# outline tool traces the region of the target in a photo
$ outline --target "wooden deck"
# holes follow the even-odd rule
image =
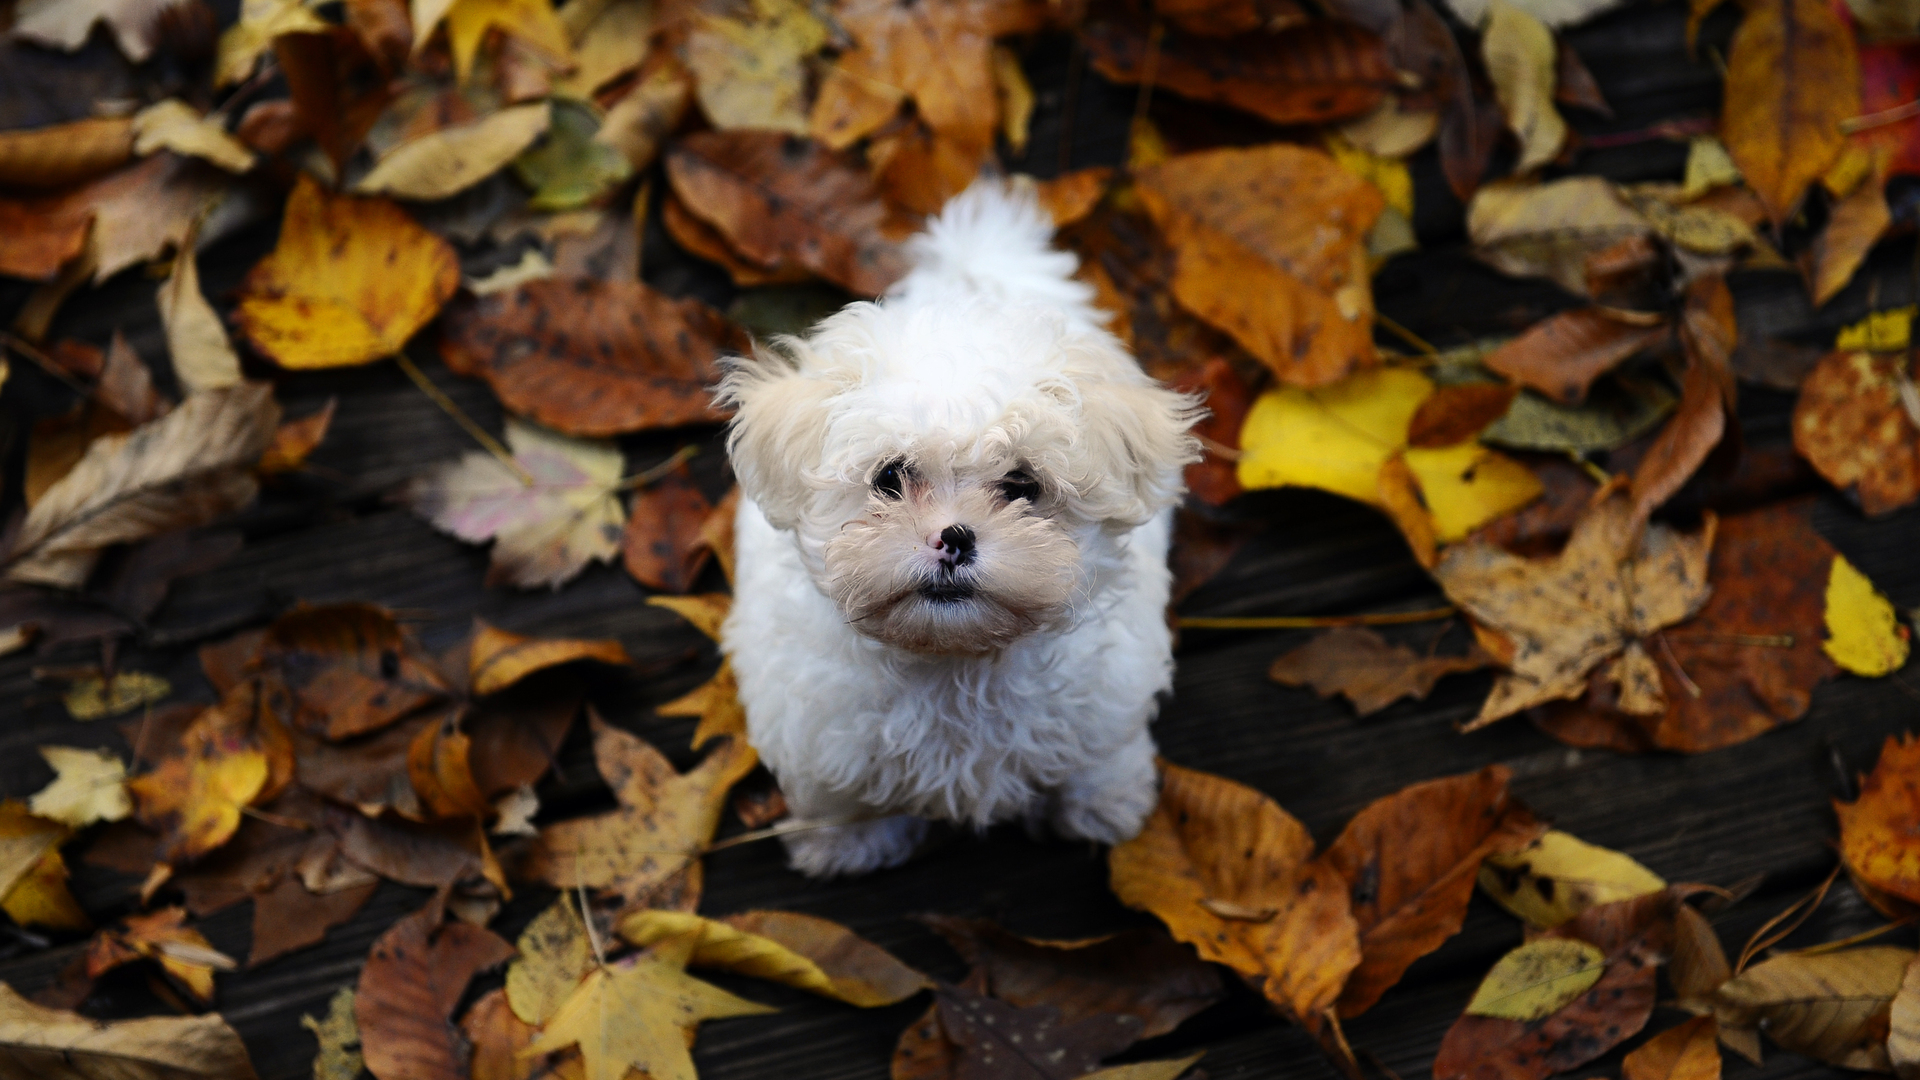
[[[1326,841],[1364,803],[1416,781],[1504,762],[1518,794],[1565,830],[1629,853],[1668,879],[1724,884],[1765,873],[1758,892],[1717,919],[1724,939],[1735,944],[1834,866],[1831,804],[1889,735],[1920,716],[1920,690],[1898,680],[1841,679],[1822,687],[1807,718],[1736,748],[1693,757],[1570,750],[1516,718],[1467,737],[1453,731],[1486,693],[1487,675],[1450,678],[1426,702],[1403,702],[1362,721],[1344,704],[1268,683],[1266,665],[1306,634],[1189,631],[1181,642],[1176,689],[1154,731],[1170,761],[1239,779],[1270,794]],[[650,709],[701,682],[716,663],[712,647],[675,616],[643,605],[644,592],[616,568],[599,567],[553,594],[483,589],[486,552],[452,541],[385,498],[421,465],[468,451],[467,438],[392,367],[279,378],[289,416],[303,415],[338,395],[340,412],[309,473],[273,489],[241,519],[247,546],[217,570],[181,582],[153,625],[156,643],[122,652],[123,665],[165,674],[184,695],[210,699],[193,646],[265,619],[294,601],[366,600],[400,610],[436,650],[465,633],[475,615],[517,632],[621,639],[644,674],[594,673],[590,693],[604,714],[686,763],[691,722],[655,719]],[[1108,893],[1103,852],[1004,828],[983,837],[961,834],[906,867],[851,881],[813,883],[785,870],[777,844],[740,845],[709,858],[705,913],[774,906],[832,917],[942,978],[961,975],[961,962],[914,913],[990,916],[1023,935],[1085,937],[1145,922]],[[1183,607],[1186,614],[1297,614],[1431,607],[1443,601],[1386,522],[1367,509],[1313,492],[1284,491],[1243,498],[1232,513],[1266,528]],[[879,1080],[895,1041],[925,1001],[865,1012],[772,986],[719,979],[783,1010],[778,1015],[707,1024],[694,1055],[705,1080]],[[1567,301],[1545,285],[1504,280],[1463,254],[1459,206],[1444,191],[1430,150],[1415,161],[1422,252],[1389,265],[1377,282],[1381,310],[1441,344],[1521,327]],[[306,1077],[315,1042],[298,1021],[355,979],[371,941],[426,893],[386,883],[359,915],[316,947],[220,978],[218,1008],[245,1037],[264,1080]],[[1619,115],[1605,124],[1575,114],[1586,135],[1640,130],[1657,121],[1715,114],[1720,78],[1683,50],[1684,5],[1669,1],[1617,12],[1566,36],[1596,74]],[[1477,897],[1464,929],[1347,1030],[1355,1045],[1407,1080],[1425,1076],[1439,1041],[1494,958],[1521,940],[1519,923]],[[1159,1057],[1204,1047],[1209,1078],[1333,1077],[1309,1041],[1244,990],[1136,1053]],[[48,743],[125,747],[110,723],[76,724],[34,668],[93,659],[79,649],[0,658],[0,795],[24,796],[50,778],[33,748]],[[1904,609],[1920,604],[1920,510],[1873,522],[1804,473],[1742,498],[1813,497],[1818,529]],[[151,281],[133,272],[69,304],[55,333],[101,342],[120,327],[147,358],[163,355]],[[1737,276],[1741,323],[1818,335],[1865,313],[1870,287],[1864,280],[1817,314],[1790,276]],[[1121,155],[1133,91],[1101,86],[1090,74],[1074,97],[1074,166],[1114,161]],[[1047,41],[1028,55],[1041,102],[1028,169],[1046,175],[1056,168],[1069,50]],[[612,805],[592,768],[582,724],[541,789],[545,821]],[[39,938],[0,928],[0,980],[29,993],[51,981],[83,943]],[[1656,140],[1585,152],[1576,167],[1620,179],[1677,178],[1686,144]],[[18,366],[7,390],[10,478],[18,476],[29,414],[62,405],[52,382]],[[724,304],[727,290],[717,272],[673,255],[657,234],[646,249],[649,281]],[[223,243],[202,261],[206,292],[218,299],[273,242],[272,224]],[[1743,387],[1741,422],[1754,450],[1785,447],[1791,396]],[[75,890],[87,911],[107,918],[131,909],[133,880],[76,861]],[[1877,918],[1844,887],[1794,940],[1819,941],[1874,925]],[[137,974],[106,979],[91,1011],[124,1016],[159,1009]],[[1910,238],[1877,252],[1878,305],[1909,302]],[[451,376],[419,350],[423,367],[482,423],[498,424],[498,407],[483,386]],[[245,956],[250,908],[242,904],[202,922],[216,947]],[[1826,1067],[1776,1051],[1761,1070],[1728,1058],[1729,1078],[1808,1076]],[[523,888],[494,925],[510,939],[551,897],[545,889]],[[636,466],[661,459],[689,436],[670,432],[625,441]],[[724,461],[709,432],[693,469],[715,495],[725,487]],[[1722,11],[1702,40],[1724,45],[1732,12]],[[1437,627],[1398,627],[1391,637],[1424,644]],[[1577,1074],[1617,1073],[1619,1050]],[[0,289],[0,315],[10,315],[23,293]]]

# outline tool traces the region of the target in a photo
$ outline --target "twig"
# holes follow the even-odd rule
[[[1701,631],[1664,630],[1661,635],[1685,641],[1696,641],[1764,647],[1793,648],[1797,639],[1792,635],[1763,635]]]
[[[1842,120],[1838,126],[1842,133],[1851,134],[1894,123],[1920,115],[1920,99],[1893,108]]]
[[[1226,461],[1239,461],[1243,455],[1242,451],[1205,436],[1193,433],[1195,439],[1208,454]]]
[[[1658,636],[1662,648],[1668,659],[1673,665],[1675,673],[1690,697],[1696,700],[1701,699],[1704,695],[1703,691],[1684,669],[1683,665],[1673,650],[1665,634],[1661,632]]]
[[[535,479],[500,442],[470,417],[448,396],[429,380],[423,371],[403,352],[395,352],[394,360],[420,390],[521,481],[524,486],[533,487]]]
[[[1611,483],[1613,479],[1612,475],[1584,456],[1579,450],[1567,449],[1566,454],[1570,461],[1580,468],[1591,479],[1603,487]]]
[[[1800,927],[1819,907],[1839,874],[1841,867],[1837,864],[1834,869],[1814,892],[1791,905],[1769,920],[1756,931],[1742,952],[1734,969],[1736,975],[1742,972],[1758,953],[1785,939]],[[1786,928],[1773,931],[1784,922]],[[1794,913],[1804,906],[1805,910]]]
[[[1418,352],[1431,359],[1437,359],[1440,354],[1435,347],[1405,327],[1383,313],[1377,311],[1373,314],[1375,323],[1414,348]]]
[[[77,379],[51,358],[24,340],[7,331],[0,331],[0,343],[33,363],[84,398],[93,398],[93,389]]]
[[[1176,623],[1182,629],[1305,629],[1327,627],[1392,625],[1430,621],[1451,617],[1457,613],[1457,609],[1451,606],[1418,611],[1335,616],[1220,617],[1180,617]]]
[[[693,443],[682,447],[666,460],[641,472],[621,479],[611,490],[617,491],[643,487],[650,485],[661,478],[698,453],[698,446]]]
[[[1850,947],[1878,937],[1888,932],[1911,925],[1920,918],[1920,913],[1915,913],[1873,929],[1834,941],[1826,942],[1803,949],[1792,951],[1791,955],[1807,956],[1820,955]]]

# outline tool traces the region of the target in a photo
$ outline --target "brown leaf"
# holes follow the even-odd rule
[[[1557,41],[1557,72],[1555,98],[1557,103],[1586,109],[1611,119],[1615,114],[1591,72],[1579,56],[1563,38]]]
[[[270,959],[317,944],[322,941],[329,930],[352,919],[379,888],[378,880],[323,893],[313,892],[298,876],[287,876],[271,889],[255,894],[252,927],[252,945],[246,965],[254,967]]]
[[[1636,528],[1685,484],[1729,434],[1727,416],[1735,407],[1735,383],[1730,361],[1736,338],[1732,295],[1721,277],[1699,278],[1689,287],[1679,334],[1688,358],[1680,405],[1634,469],[1629,495],[1634,504]],[[1737,448],[1738,428],[1731,433]]]
[[[1349,977],[1337,1004],[1341,1017],[1352,1017],[1371,1007],[1419,959],[1459,931],[1482,859],[1489,854],[1519,850],[1544,830],[1544,825],[1507,795],[1508,769],[1491,765],[1477,772],[1418,784],[1374,802],[1357,814],[1321,857],[1348,886],[1360,935],[1362,962]]]
[[[1540,1020],[1526,1021],[1464,1014],[1446,1033],[1433,1066],[1434,1080],[1537,1080],[1587,1063],[1642,1029],[1651,1013],[1655,998],[1655,968],[1671,945],[1674,892],[1668,891],[1591,908],[1545,936],[1582,940],[1605,952],[1608,963],[1598,982],[1570,1003]]]
[[[455,725],[451,716],[442,721],[426,725],[409,745],[407,774],[427,818],[465,818],[483,820],[491,816],[491,806],[475,782],[469,762],[470,739]]]
[[[1217,150],[1182,156],[1139,172],[1137,190],[1175,252],[1172,292],[1182,305],[1230,334],[1285,382],[1311,387],[1325,385],[1377,360],[1371,338],[1373,304],[1365,258],[1365,236],[1384,205],[1377,188],[1347,172],[1321,151],[1282,143],[1253,148]],[[1309,219],[1322,223],[1314,230],[1300,230],[1295,223]]]
[[[712,552],[702,541],[702,534],[713,507],[697,487],[683,464],[635,494],[622,542],[622,563],[632,577],[650,588],[676,594],[688,592]]]
[[[338,403],[337,396],[330,396],[320,410],[297,420],[285,421],[277,428],[272,442],[262,456],[258,467],[261,472],[267,474],[290,472],[303,468],[307,457],[325,438]]]
[[[56,199],[26,200],[0,199],[0,275],[40,281],[52,281],[67,264],[84,250],[91,230],[93,215],[91,208]]]
[[[1224,569],[1241,548],[1261,528],[1257,523],[1251,526],[1216,523],[1180,507],[1175,513],[1174,538],[1170,558],[1173,580],[1169,603],[1175,608]]]
[[[1583,401],[1592,381],[1621,362],[1663,340],[1670,332],[1666,325],[1623,320],[1597,308],[1580,308],[1556,314],[1533,325],[1525,332],[1488,353],[1483,360],[1486,366],[1565,404],[1576,405]]]
[[[133,131],[131,117],[95,117],[61,124],[0,132],[0,184],[31,188],[60,188],[91,180],[126,163],[133,155]]]
[[[486,842],[482,826],[472,819],[419,823],[391,816],[371,818],[358,813],[328,808],[325,825],[339,840],[339,853],[357,865],[399,884],[436,888],[483,879],[504,891],[504,877]]]
[[[1660,1034],[1626,1056],[1622,1063],[1622,1080],[1720,1080],[1721,1061],[1717,1043],[1717,1026],[1712,1016],[1698,1016]]]
[[[1140,1037],[1141,1023],[1137,1017],[1096,1014],[1074,1021],[1062,1021],[1058,1010],[1046,1005],[1022,1008],[948,984],[938,989],[936,1003],[942,1030],[957,1048],[953,1073],[955,1080],[1071,1080],[1093,1071],[1100,1059],[1118,1052]]]
[[[1850,193],[1833,204],[1826,226],[1799,257],[1815,306],[1823,305],[1843,289],[1864,262],[1870,250],[1893,223],[1884,187],[1886,171],[1885,154],[1876,155],[1876,166]]]
[[[1422,403],[1410,422],[1407,440],[1409,448],[1437,448],[1451,446],[1475,437],[1487,426],[1506,414],[1519,388],[1508,384],[1470,383],[1440,387]]]
[[[784,262],[772,267],[762,266],[736,251],[717,228],[693,214],[673,191],[668,191],[662,202],[660,220],[668,233],[678,245],[694,256],[717,264],[725,269],[736,285],[742,288],[807,281],[814,276],[805,266]]]
[[[461,722],[471,741],[469,759],[475,783],[489,799],[507,792],[535,782],[554,765],[560,748],[580,708],[579,692],[570,688],[556,689],[554,680],[543,678],[520,684],[471,707]]]
[[[393,96],[390,83],[353,29],[337,26],[326,33],[287,33],[273,39],[275,58],[286,80],[298,123],[330,158],[337,173],[343,169],[348,158],[357,150]]]
[[[298,725],[335,740],[374,731],[446,696],[445,682],[387,610],[369,604],[337,604],[321,606],[299,606],[273,622],[261,644],[260,664],[280,673],[294,699]]]
[[[1818,0],[1743,0],[1744,17],[1728,48],[1721,135],[1734,162],[1776,222],[1785,222],[1810,184],[1824,174],[1846,144],[1842,124],[1861,113],[1859,61],[1852,36],[1833,9]]]
[[[1066,1024],[1101,1013],[1136,1016],[1144,1023],[1137,1038],[1151,1038],[1171,1031],[1189,1017],[1211,1006],[1225,993],[1216,971],[1196,958],[1191,948],[1177,943],[1157,928],[1132,930],[1107,937],[1075,942],[1048,942],[1019,937],[986,920],[927,915],[923,917],[984,979],[984,987],[995,997],[1019,1007],[1045,1005],[1057,1008]]]
[[[1226,38],[1191,37],[1170,32],[1161,39],[1156,59],[1149,61],[1149,36],[1146,29],[1099,21],[1084,28],[1081,39],[1100,73],[1115,82],[1136,84],[1144,80],[1150,62],[1155,86],[1201,101],[1224,103],[1280,125],[1318,123],[1360,116],[1377,106],[1399,83],[1379,36],[1338,19],[1319,19],[1270,33],[1257,31]]]
[[[520,1052],[532,1043],[538,1035],[538,1029],[523,1022],[511,1010],[504,987],[491,991],[476,1001],[461,1020],[460,1031],[471,1047],[471,1080],[530,1080],[542,1066],[539,1056],[522,1057]]]
[[[239,1035],[220,1016],[154,1017],[107,1022],[34,1004],[0,983],[0,1063],[22,1075],[48,1075],[47,1068],[58,1067],[68,1075],[90,1080],[96,1077],[135,1080],[258,1080]]]
[[[413,1080],[467,1080],[468,1043],[449,1019],[473,974],[507,960],[514,952],[506,941],[482,928],[459,922],[442,925],[442,904],[436,902],[399,921],[376,941],[360,974],[355,999],[355,1013],[367,1068],[377,1076]]]
[[[609,282],[586,278],[553,278],[525,283],[512,291],[456,300],[442,316],[441,356],[454,372],[486,379],[509,408],[572,435],[598,436],[723,419],[710,403],[710,385],[718,379],[717,356],[733,342],[722,316],[696,301],[672,299],[639,282]]]
[[[1448,674],[1477,670],[1491,663],[1491,658],[1477,649],[1464,656],[1420,656],[1405,646],[1390,644],[1375,631],[1361,627],[1337,627],[1315,636],[1310,642],[1279,657],[1269,668],[1268,677],[1287,686],[1311,686],[1320,697],[1346,696],[1359,716],[1371,715],[1402,697],[1424,698],[1438,680]]]
[[[1890,1007],[1916,954],[1910,949],[1886,946],[1869,946],[1821,953],[1783,953],[1748,968],[1721,986],[1714,996],[1715,1013],[1724,1031],[1763,1029],[1780,1047],[1850,1069],[1875,1072],[1891,1072],[1887,1046]]]
[[[1063,173],[1051,179],[1037,182],[1034,186],[1037,200],[1053,221],[1056,229],[1063,228],[1083,219],[1091,213],[1106,194],[1113,181],[1114,169],[1106,166],[1095,166]]]
[[[185,925],[186,910],[175,907],[126,918],[121,929],[101,931],[89,944],[87,960],[89,978],[97,978],[119,965],[142,959],[153,960],[199,1003],[210,1003],[214,993],[214,970],[231,971],[238,965],[214,949],[202,933]]]
[[[693,214],[717,228],[734,250],[761,265],[798,264],[862,296],[877,296],[906,271],[908,263],[894,236],[900,231],[867,173],[816,143],[771,132],[709,132],[692,135],[678,142],[667,155],[667,174],[675,192]]]
[[[1794,446],[1830,483],[1851,495],[1869,516],[1883,515],[1912,502],[1920,493],[1920,422],[1908,402],[1918,400],[1906,355],[1835,351],[1822,359],[1805,379],[1793,415]]]

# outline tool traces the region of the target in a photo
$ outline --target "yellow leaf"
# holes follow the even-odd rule
[[[1488,7],[1488,19],[1482,41],[1483,54],[1496,98],[1521,146],[1515,173],[1526,173],[1556,159],[1565,143],[1568,129],[1553,103],[1557,84],[1557,47],[1551,31],[1539,19],[1512,4],[1494,0]]]
[[[38,751],[57,774],[54,781],[30,798],[29,807],[35,815],[62,823],[72,828],[81,828],[98,821],[117,821],[129,816],[132,808],[125,789],[126,771],[124,763],[110,752],[61,746],[42,746]]]
[[[656,596],[648,598],[647,603],[651,606],[661,607],[680,615],[711,639],[718,641],[720,637],[720,628],[731,608],[731,597],[725,594],[712,593],[686,596]]]
[[[67,710],[75,720],[90,721],[117,716],[163,700],[172,694],[172,686],[160,676],[138,671],[118,671],[111,679],[88,677],[77,680],[71,685],[64,699]]]
[[[1843,669],[1863,676],[1880,677],[1901,669],[1908,657],[1910,645],[1906,628],[1899,623],[1891,603],[1875,589],[1870,581],[1842,556],[1836,555],[1832,564],[1826,596],[1825,621],[1829,638],[1823,643],[1824,652]]]
[[[473,122],[440,129],[401,144],[383,156],[353,188],[358,192],[418,200],[435,200],[449,197],[491,176],[527,149],[549,127],[552,106],[543,101],[504,109]]]
[[[1434,523],[1436,539],[1444,543],[1464,539],[1474,528],[1526,506],[1545,490],[1536,475],[1523,464],[1471,441],[1448,447],[1432,449],[1410,448],[1403,455],[1417,481]]]
[[[316,1020],[308,1014],[301,1017],[301,1025],[312,1033],[320,1047],[313,1061],[313,1080],[355,1080],[362,1075],[364,1060],[359,1048],[360,1038],[354,1012],[355,990],[350,986],[341,986],[330,1000],[327,1015],[323,1020]]]
[[[207,301],[198,280],[196,250],[197,226],[192,229],[176,253],[171,274],[159,288],[156,299],[165,330],[168,350],[177,377],[188,394],[242,384],[243,378],[239,360],[218,314]]]
[[[268,755],[247,732],[224,724],[216,706],[187,730],[179,753],[164,760],[154,771],[128,781],[140,823],[165,834],[164,861],[196,859],[225,843],[239,827],[242,809],[266,788],[271,771]]]
[[[1314,389],[1283,385],[1261,394],[1249,411],[1240,433],[1241,458],[1236,469],[1241,484],[1249,489],[1295,485],[1321,488],[1369,504],[1377,503],[1379,468],[1405,444],[1409,423],[1433,385],[1418,372],[1398,367],[1366,370],[1331,385]]]
[[[503,689],[538,671],[563,664],[584,660],[620,665],[632,663],[623,646],[617,640],[546,639],[516,634],[495,628],[477,619],[470,654],[470,689],[474,695],[487,695]]]
[[[18,923],[48,925],[56,928],[84,930],[90,925],[66,888],[67,870],[58,849],[70,833],[61,824],[29,814],[26,805],[17,800],[0,801],[0,908]]]
[[[619,935],[634,945],[648,946],[667,939],[698,935],[689,965],[715,968],[782,983],[863,1007],[891,1005],[931,986],[929,980],[879,948],[829,920],[788,912],[750,912],[717,920],[683,912],[644,910],[631,913],[617,925]]]
[[[721,130],[750,128],[782,131],[801,136],[808,134],[805,60],[828,42],[828,30],[806,5],[795,0],[753,0],[750,18],[731,18],[703,13],[697,15],[686,40],[686,62],[696,77],[698,101],[709,119]]]
[[[694,945],[691,937],[664,941],[648,954],[593,971],[552,1017],[538,1038],[521,1053],[528,1057],[578,1045],[585,1064],[586,1080],[620,1080],[636,1068],[653,1080],[698,1080],[688,1049],[701,1020],[768,1013],[776,1010],[735,996],[685,974],[684,968]]]
[[[1383,156],[1360,147],[1338,134],[1330,134],[1324,139],[1326,148],[1342,168],[1373,185],[1383,197],[1387,207],[1409,217],[1413,214],[1414,191],[1410,173],[1404,161],[1394,157]]]
[[[571,60],[571,47],[565,28],[555,14],[551,0],[456,0],[445,14],[449,42],[459,80],[464,83],[471,73],[477,51],[488,30],[496,27],[533,47],[561,66],[567,66]],[[415,23],[416,40],[424,39],[432,28]]]
[[[416,224],[403,210],[386,200],[330,195],[303,172],[288,199],[279,239],[274,251],[252,269],[244,282],[235,318],[254,346],[283,366],[296,369],[339,367],[366,363],[398,352],[419,328],[428,323],[460,285],[458,258],[448,243]]]
[[[1606,954],[1594,945],[1574,938],[1540,938],[1518,947],[1501,957],[1483,980],[1465,1010],[1467,1014],[1530,1022],[1547,1017],[1574,1000],[1599,981],[1606,965]]]
[[[1480,887],[1500,905],[1538,929],[1548,929],[1564,923],[1587,908],[1656,892],[1666,887],[1666,882],[1624,854],[1586,843],[1566,833],[1552,829],[1519,853],[1490,855],[1479,874]]]
[[[563,6],[558,13],[573,42],[574,70],[554,81],[554,94],[585,100],[614,79],[638,67],[646,57],[654,33],[655,5],[652,0],[614,0],[610,2],[586,3],[575,0]]]
[[[255,153],[229,133],[218,120],[205,117],[181,100],[171,97],[142,110],[133,117],[134,152],[143,157],[164,149],[181,155],[201,158],[229,172],[244,173],[250,170],[256,161]]]
[[[656,707],[656,715],[671,717],[695,716],[700,718],[690,745],[697,750],[713,737],[731,736],[742,742],[746,734],[746,723],[744,709],[739,700],[737,683],[728,659],[723,659],[714,676],[706,682],[679,698]]]
[[[1871,351],[1878,352],[1904,351],[1908,346],[1912,323],[1919,308],[1913,304],[1901,307],[1871,312],[1864,320],[1842,327],[1835,341],[1834,350],[1838,352]]]
[[[331,29],[328,23],[313,12],[303,0],[243,0],[238,21],[221,34],[216,51],[216,87],[224,87],[248,78],[262,54],[271,47],[273,39],[288,33],[327,33]]]
[[[1742,182],[1742,177],[1725,146],[1716,136],[1699,134],[1690,140],[1682,187],[1683,196],[1688,199],[1697,198],[1716,187],[1736,185]]]
[[[532,920],[515,943],[518,954],[506,973],[505,990],[512,1013],[527,1024],[538,1026],[548,1022],[596,964],[586,925],[564,894]]]

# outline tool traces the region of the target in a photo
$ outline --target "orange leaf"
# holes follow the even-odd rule
[[[1521,335],[1501,345],[1483,359],[1486,366],[1565,404],[1580,404],[1595,379],[1624,360],[1662,340],[1669,332],[1664,324],[1649,326],[1618,319],[1599,309],[1587,308],[1563,312],[1538,322]]]
[[[1376,107],[1399,84],[1387,50],[1378,35],[1339,19],[1318,19],[1270,33],[1257,31],[1223,38],[1165,34],[1150,72],[1155,85],[1200,101],[1225,103],[1281,125],[1319,123],[1359,116]],[[1124,28],[1110,23],[1094,23],[1081,36],[1099,72],[1112,81],[1137,84],[1148,76],[1149,36],[1143,29]]]
[[[262,665],[280,672],[295,699],[297,724],[334,740],[379,729],[446,695],[445,682],[388,612],[372,604],[341,604],[311,607],[302,604],[273,622],[263,639],[259,656]]]
[[[1825,0],[1741,0],[1746,13],[1729,46],[1721,134],[1731,156],[1776,223],[1786,221],[1809,185],[1825,173],[1846,145],[1841,123],[1860,115],[1860,67],[1852,35]]]
[[[256,685],[242,682],[219,704],[207,709],[184,731],[178,751],[161,760],[154,771],[126,782],[141,824],[162,834],[160,857],[165,862],[192,862],[224,844],[240,826],[243,807],[272,798],[291,776],[292,748],[271,712],[256,703]]]
[[[623,563],[629,574],[646,586],[670,593],[686,593],[712,553],[703,540],[703,532],[714,509],[682,466],[635,494],[622,542]]]
[[[1438,680],[1448,674],[1471,671],[1487,666],[1491,658],[1477,650],[1465,656],[1421,656],[1403,645],[1390,645],[1378,632],[1362,627],[1339,627],[1319,633],[1310,642],[1279,657],[1268,670],[1268,677],[1286,686],[1310,686],[1322,697],[1346,695],[1360,717],[1374,713],[1403,697],[1424,698]]]
[[[270,474],[289,472],[302,468],[307,457],[325,438],[338,403],[338,397],[330,397],[320,410],[301,419],[283,422],[277,428],[272,442],[262,456],[258,468],[262,473]]]
[[[467,735],[451,727],[449,721],[425,725],[409,746],[408,776],[424,810],[431,817],[485,819],[491,815],[491,806],[476,785],[469,762],[471,742]]]
[[[1912,902],[1920,902],[1920,851],[1911,840],[1920,830],[1920,792],[1910,780],[1920,768],[1920,742],[1911,735],[1888,736],[1873,771],[1862,779],[1858,799],[1851,803],[1833,803],[1840,823],[1840,852],[1853,876],[1874,888]]]
[[[1487,426],[1505,415],[1518,392],[1518,388],[1509,384],[1475,383],[1440,387],[1422,403],[1410,422],[1407,440],[1409,448],[1437,448],[1451,446],[1475,437]]]
[[[1920,394],[1916,392],[1906,355],[1836,352],[1821,359],[1803,382],[1793,416],[1794,447],[1833,485],[1851,494],[1868,516],[1883,515],[1912,502],[1920,493]]]
[[[0,275],[43,281],[53,280],[68,262],[84,250],[92,224],[93,214],[90,207],[74,204],[69,200],[32,200],[0,199]]]
[[[133,156],[134,137],[131,117],[92,118],[44,127],[0,132],[0,184],[33,188],[59,188],[95,178],[123,164]]]
[[[538,671],[564,664],[585,660],[617,665],[631,664],[631,659],[618,641],[610,639],[548,639],[516,634],[496,628],[476,618],[469,660],[470,692],[479,697],[496,693]]]
[[[1717,1024],[1713,1016],[1698,1016],[1656,1036],[1626,1056],[1622,1064],[1622,1080],[1720,1080],[1721,1060],[1717,1042]]]
[[[1853,277],[1874,245],[1893,223],[1885,192],[1888,152],[1883,149],[1874,155],[1875,167],[1851,192],[1833,204],[1825,227],[1801,255],[1801,264],[1816,306],[1823,305],[1840,292]]]

